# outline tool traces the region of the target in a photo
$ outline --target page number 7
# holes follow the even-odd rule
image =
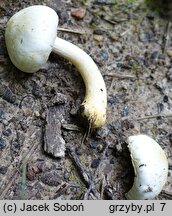
[[[163,211],[166,204],[167,203],[159,203],[163,206],[161,206],[161,211]]]

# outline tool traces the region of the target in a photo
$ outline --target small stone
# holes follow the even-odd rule
[[[124,117],[128,116],[129,112],[129,109],[127,105],[126,104],[121,112],[121,116]]]
[[[168,136],[170,142],[172,145],[172,134],[171,132]]]
[[[2,175],[6,174],[8,167],[4,166],[0,166],[0,174],[4,174]]]
[[[115,65],[119,68],[128,69],[131,69],[133,64],[133,61],[128,61],[127,65],[126,63],[123,63],[119,62]]]
[[[169,68],[169,69],[167,73],[167,77],[169,81],[172,81],[172,68]]]
[[[10,136],[12,132],[10,128],[6,129],[8,130],[3,130],[2,133],[3,135],[9,137]]]
[[[110,164],[115,164],[115,159],[113,158],[110,159]]]
[[[157,105],[158,113],[162,112],[164,110],[164,106],[163,103],[158,103]]]
[[[163,82],[158,81],[155,83],[155,86],[162,94],[164,90],[164,87],[162,83]]]
[[[151,32],[141,32],[139,36],[140,41],[145,43],[150,42],[153,36],[153,33]]]
[[[98,145],[98,143],[96,142],[91,142],[90,144],[90,148],[95,149],[97,149]]]
[[[104,174],[105,176],[109,174],[111,172],[112,168],[113,167],[109,164],[107,164],[104,169]]]
[[[37,162],[42,164],[46,161],[42,158],[39,158],[38,157]]]
[[[108,103],[111,105],[116,104],[117,100],[117,97],[112,94],[110,94],[108,98]]]
[[[82,149],[78,147],[75,149],[76,154],[79,156],[83,155],[82,154]]]
[[[94,35],[93,37],[97,42],[101,42],[103,40],[103,36],[101,35]]]
[[[172,57],[172,50],[168,49],[167,48],[166,52],[169,57]]]
[[[35,126],[42,128],[41,127],[43,126],[44,122],[40,119],[39,118],[36,122]]]
[[[40,114],[37,110],[36,112],[35,110],[34,115],[36,118],[40,117]]]
[[[146,17],[151,20],[153,20],[155,17],[155,12],[150,12],[146,14]]]
[[[62,105],[67,103],[67,96],[61,93],[57,93],[54,97],[53,95],[53,98],[49,101],[48,106],[51,107],[55,105]]]
[[[123,149],[122,150],[122,146],[121,143],[120,143],[116,145],[116,151],[119,153],[121,153]]]
[[[76,8],[72,10],[71,13],[72,16],[79,20],[81,20],[85,17],[86,13],[86,10],[83,8]]]
[[[158,57],[158,59],[163,60],[167,59],[165,58],[167,57],[163,54],[159,54]]]
[[[44,173],[43,174],[40,179],[44,184],[51,186],[56,186],[56,187],[60,185],[62,181],[61,177],[60,176],[57,172],[58,171],[52,170]]]
[[[101,29],[95,29],[93,32],[93,34],[98,35],[103,35],[105,32],[106,34],[105,30]]]
[[[107,126],[103,126],[105,127],[101,127],[98,131],[97,130],[96,137],[102,138],[106,138],[108,136],[109,132],[109,130]]]
[[[36,174],[40,173],[42,171],[41,167],[37,164],[29,164],[31,163],[27,164],[27,170],[26,174],[27,178],[31,181],[35,180],[36,176]]]
[[[141,57],[138,56],[134,57],[134,59],[139,65],[143,65],[144,63],[144,59]]]
[[[70,115],[73,116],[77,116],[78,110],[76,107],[72,107],[70,111]]]
[[[4,111],[0,111],[0,119],[5,119],[5,115]]]
[[[2,138],[0,136],[0,150],[3,150],[6,146],[6,141]]]
[[[101,50],[100,52],[100,56],[103,61],[107,61],[109,58],[109,54],[107,50]]]
[[[59,6],[59,9],[57,9],[57,13],[59,17],[59,21],[60,25],[62,25],[66,23],[67,23],[67,22],[69,19],[68,11],[66,10],[62,10]]]
[[[100,159],[94,159],[91,165],[92,168],[97,168],[100,162]]]
[[[111,40],[114,41],[118,41],[119,40],[119,36],[114,32],[113,32],[109,35]]]
[[[123,130],[127,130],[135,128],[134,127],[133,121],[132,123],[130,120],[126,119],[121,122],[121,127]]]
[[[151,57],[151,61],[152,59],[154,61],[158,59],[158,55],[159,55],[158,51],[154,51],[151,55],[150,59]]]
[[[169,100],[167,95],[165,95],[163,99],[164,103],[167,103]]]
[[[104,147],[104,145],[103,144],[99,144],[97,147],[98,152],[102,152],[102,151]]]

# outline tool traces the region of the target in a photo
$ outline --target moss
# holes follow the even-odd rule
[[[139,80],[135,80],[137,81],[135,82],[133,88],[134,86],[134,91],[139,91],[139,90],[141,86],[141,82]]]
[[[126,3],[131,5],[135,4],[137,0],[126,0]]]
[[[132,61],[131,69],[133,73],[137,74],[139,70],[139,66],[137,62],[136,61]]]
[[[79,3],[83,5],[87,5],[88,4],[88,0],[78,0]]]
[[[111,0],[111,4],[115,4],[114,5],[118,3],[118,1],[116,0]]]
[[[80,186],[80,179],[79,179],[74,171],[72,171],[70,177],[69,175],[69,180],[75,183],[75,184],[79,184]]]
[[[170,0],[145,0],[145,2],[147,5],[147,6],[151,8],[151,10],[157,11],[161,17],[162,16],[163,18],[167,18],[167,19],[172,17],[172,1]]]
[[[154,123],[152,126],[151,130],[152,138],[155,140],[157,140],[157,124]]]
[[[121,11],[123,13],[129,13],[133,6],[137,1],[138,0],[125,0],[121,2],[117,1],[113,1],[113,4],[111,8],[113,12],[117,12]]]

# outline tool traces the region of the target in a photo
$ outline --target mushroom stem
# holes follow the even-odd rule
[[[85,52],[75,45],[60,38],[56,37],[55,42],[53,46],[53,52],[65,58],[71,62],[73,63],[80,73],[84,81],[86,90],[85,95],[85,97],[81,105],[83,109],[82,115],[87,118],[92,124],[92,128],[96,128],[100,127],[104,125],[106,120],[106,114],[107,98],[106,87],[102,76],[98,68],[95,63],[89,55]]]

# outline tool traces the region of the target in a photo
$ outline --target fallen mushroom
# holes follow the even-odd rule
[[[86,94],[84,99],[81,105],[82,115],[84,117],[90,122],[93,128],[97,128],[103,126],[106,120],[106,114],[107,98],[106,87],[102,76],[98,68],[92,58],[82,50],[78,47],[73,44],[62,39],[57,37],[56,34],[58,22],[58,17],[55,11],[49,7],[40,5],[31,6],[20,11],[11,17],[7,25],[5,33],[5,39],[8,52],[11,60],[15,66],[19,69],[24,72],[33,73],[40,69],[47,61],[51,51],[60,55],[73,63],[79,71],[84,81],[86,89]]]
[[[154,199],[161,191],[167,180],[168,170],[168,163],[166,155],[164,151],[156,141],[146,135],[137,135],[133,136],[128,137],[128,146],[131,156],[135,174],[134,183],[132,187],[128,193],[126,194],[126,198],[129,199],[135,200]]]

